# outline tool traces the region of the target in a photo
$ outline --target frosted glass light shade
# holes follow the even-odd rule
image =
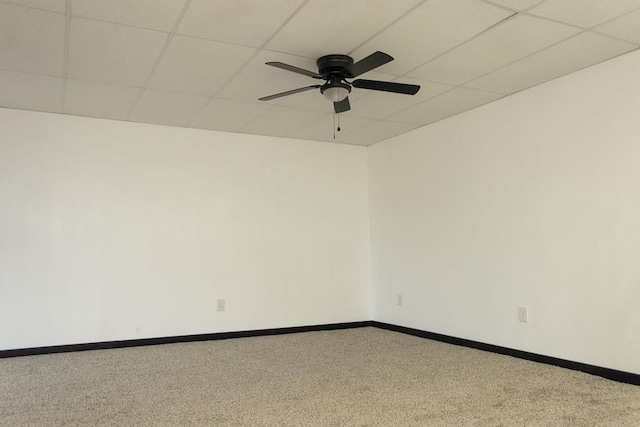
[[[349,90],[344,87],[337,86],[327,88],[323,91],[323,95],[332,102],[339,102],[345,99],[349,94]]]

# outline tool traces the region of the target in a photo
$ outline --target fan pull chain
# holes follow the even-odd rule
[[[336,131],[339,132],[341,131],[340,124],[340,118],[339,113],[335,113],[334,111],[333,118],[333,138],[335,141],[336,137]],[[336,116],[337,118],[337,127],[336,124]]]

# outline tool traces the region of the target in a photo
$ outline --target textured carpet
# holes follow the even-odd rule
[[[362,426],[456,426],[460,425],[503,426],[640,426],[640,387],[615,382],[578,372],[369,327],[349,330],[301,333],[286,335],[11,358],[0,360],[0,426],[38,425],[123,425]]]

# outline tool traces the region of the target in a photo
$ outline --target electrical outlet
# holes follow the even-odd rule
[[[522,307],[518,307],[518,318],[520,322],[527,323],[528,321],[528,308],[526,307],[520,306]]]
[[[225,299],[218,299],[217,302],[217,311],[222,312],[220,311],[225,311]]]
[[[397,294],[397,304],[398,306],[402,306],[403,304],[403,295],[401,294]]]

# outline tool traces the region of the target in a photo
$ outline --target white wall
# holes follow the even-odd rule
[[[640,52],[635,52],[376,145],[370,148],[370,174],[373,316],[376,320],[640,374]],[[530,323],[518,323],[517,306],[529,307]],[[405,304],[397,306],[397,294],[403,294]]]
[[[4,109],[0,109],[0,350],[27,347],[368,320],[370,316],[368,209],[366,148],[111,121]],[[216,299],[226,298],[226,312],[216,313]]]

